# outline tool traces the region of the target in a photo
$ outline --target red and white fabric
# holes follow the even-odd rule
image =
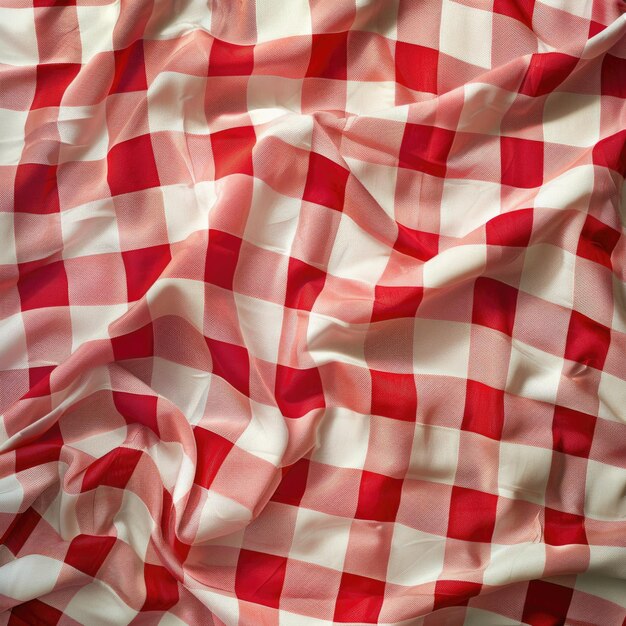
[[[312,626],[379,624],[399,626],[620,626],[626,619],[626,199],[626,2],[609,0],[1,0],[0,10],[0,623],[9,625]]]

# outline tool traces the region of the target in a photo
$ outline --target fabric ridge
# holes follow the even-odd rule
[[[388,626],[622,626],[626,621],[626,16],[621,0],[0,0],[0,623],[9,625],[316,626],[382,624]]]

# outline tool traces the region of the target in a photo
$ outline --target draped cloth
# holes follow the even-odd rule
[[[417,626],[620,626],[626,618],[626,199],[626,17],[620,0],[4,0],[0,4],[0,623],[9,625],[316,626],[375,624]]]

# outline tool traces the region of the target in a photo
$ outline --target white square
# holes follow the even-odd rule
[[[559,247],[549,244],[539,243],[526,248],[523,271],[520,282],[520,289],[530,294],[556,304],[569,308],[573,307],[574,273],[576,262],[575,256]]]
[[[545,491],[550,472],[552,461],[552,451],[540,447],[530,446],[519,443],[500,442],[500,453],[498,479],[498,491],[501,496],[513,499],[521,499],[542,505],[544,504]]]
[[[174,3],[170,0],[157,0],[144,35],[145,39],[171,39],[186,35],[193,37],[194,31],[201,30],[211,33],[211,0],[178,0]]]
[[[536,543],[526,542],[508,545],[500,545],[492,544],[490,561],[483,575],[483,582],[488,585],[499,586],[509,585],[518,582],[542,578],[546,561],[546,549],[544,543]]]
[[[261,145],[265,139],[270,138],[277,139],[300,150],[310,150],[314,120],[313,116],[289,112],[279,108],[267,109],[259,108],[255,110],[247,110],[254,127],[257,140],[257,145]],[[265,123],[271,120],[271,124]],[[270,115],[268,120],[268,111]]]
[[[39,56],[37,38],[35,27],[35,13],[33,9],[25,6],[21,8],[8,8],[0,7],[0,40],[2,44],[0,51],[0,64],[19,66],[36,66],[39,62]]]
[[[395,219],[395,194],[398,168],[352,158],[348,157],[344,157],[346,162],[354,176],[372,197],[378,207],[382,208],[391,219]],[[384,219],[382,212],[380,219]]]
[[[148,118],[151,132],[170,131],[193,134],[209,134],[209,128],[205,112],[205,95],[207,84],[207,78],[167,71],[158,74],[150,84],[147,95],[148,103]]]
[[[511,354],[506,389],[509,393],[536,400],[555,404],[564,361],[563,359],[542,351],[513,338],[511,342]]]
[[[94,435],[70,442],[66,441],[66,445],[71,448],[79,450],[97,459],[101,458],[124,443],[127,437],[128,431],[128,426],[124,426],[111,430],[103,430]]]
[[[352,29],[368,32],[374,32],[393,40],[397,39],[397,30],[398,10],[399,0],[386,0],[383,4],[376,0],[356,0],[356,16]]]
[[[346,112],[361,115],[375,115],[378,111],[393,108],[395,104],[396,86],[395,82],[389,81],[365,82],[367,81],[347,81],[347,88]]]
[[[209,214],[217,199],[215,191],[215,185],[213,181],[203,181],[202,186],[203,197],[198,197],[199,185],[192,187],[185,184],[162,186],[161,190],[169,242],[173,243],[186,240],[194,232],[206,232],[209,224]]]
[[[617,422],[626,423],[626,382],[622,379],[614,376],[602,370],[598,391],[599,403],[598,416],[602,418]]]
[[[390,246],[380,242],[375,236],[362,230],[351,218],[342,213],[328,264],[328,272],[338,277],[359,281],[374,285],[378,282],[386,267],[391,251]]]
[[[247,426],[236,442],[237,447],[276,466],[280,464],[288,444],[289,434],[284,417],[277,407],[263,404],[250,400],[252,416]]]
[[[365,360],[365,341],[369,325],[348,324],[331,317],[312,312],[309,315],[309,322],[307,328],[307,345],[308,353],[318,366],[336,362],[354,365],[358,367],[363,367]]]
[[[455,376],[461,378],[467,378],[468,372],[471,324],[442,320],[435,320],[416,318],[414,329],[414,347],[413,368],[415,373],[433,375]]]
[[[500,184],[476,180],[452,179],[445,179],[440,207],[440,234],[460,238],[465,236],[500,214],[501,210],[500,198],[501,188]]]
[[[314,461],[336,467],[360,469],[364,467],[368,449],[370,430],[370,416],[361,414],[343,407],[331,407],[326,410],[317,432],[317,444],[311,457]]]
[[[467,607],[465,614],[465,618],[463,622],[463,626],[520,626],[520,622],[503,616],[500,612],[496,613],[487,610],[479,609],[472,607]]]
[[[580,147],[589,147],[598,142],[600,135],[600,95],[595,95],[555,92],[548,95],[544,106],[543,121],[543,129],[544,141],[554,143]]]
[[[436,536],[413,529],[398,523],[394,524],[392,543],[388,561],[387,580],[394,584],[409,586],[415,586],[431,583],[437,580],[443,569],[444,556],[446,541],[445,537]]]
[[[152,320],[167,316],[177,316],[192,324],[202,334],[204,325],[205,284],[201,281],[179,278],[159,278],[157,282],[147,291],[146,296]]]
[[[11,212],[0,212],[0,241],[2,241],[2,245],[0,247],[0,265],[12,265],[17,263],[15,243],[14,218],[14,214]]]
[[[107,158],[109,139],[106,118],[106,107],[104,101],[100,104],[92,106],[60,107],[57,124],[61,141],[61,145],[59,158],[60,162],[101,160]]]
[[[440,33],[440,51],[464,62],[487,69],[491,69],[492,23],[492,11],[483,10],[470,7],[451,0],[443,0]]]
[[[215,616],[224,623],[225,626],[239,626],[239,606],[240,600],[236,597],[226,595],[222,592],[213,591],[202,587],[198,587],[196,579],[186,574],[183,582],[187,587],[194,586],[194,596],[208,608],[211,614]],[[219,545],[223,545],[220,541]]]
[[[61,211],[60,216],[63,241],[63,258],[69,258],[108,253],[120,253],[119,233],[114,203],[109,197]]]
[[[211,374],[157,357],[153,361],[152,381],[151,385],[155,392],[166,399],[179,409],[190,424],[196,425],[203,417],[211,384]]]
[[[7,109],[0,109],[0,137],[2,140],[2,150],[0,150],[0,165],[5,166],[12,166],[17,165],[20,161],[25,141],[25,126],[28,115],[28,111],[18,111]]]
[[[460,430],[416,423],[409,467],[407,471],[407,476],[414,479],[447,484],[453,484],[457,468],[460,443]]]
[[[626,480],[626,469],[591,460],[588,461],[585,491],[585,515],[591,517],[602,520],[619,522],[626,519]]]
[[[275,0],[256,0],[256,26],[257,42],[263,42],[295,36],[312,34],[312,27],[309,0],[289,0],[289,2],[275,2]]]
[[[3,370],[18,369],[24,369],[29,367],[27,346],[26,342],[25,331],[22,314],[18,313],[0,320],[0,354],[2,354],[2,364]]]
[[[245,239],[256,245],[270,250],[289,255],[296,232],[302,203],[300,199],[286,196],[276,191],[258,178],[254,178],[252,201],[244,235]]]
[[[127,304],[113,304],[115,305],[91,306],[81,306],[73,305],[69,307],[70,313],[72,333],[72,352],[75,352],[80,346],[89,341],[108,339],[110,336],[108,332],[108,325],[121,317],[127,312],[128,308]]]
[[[343,566],[350,535],[351,519],[331,515],[304,508],[299,508],[296,521],[293,540],[288,557],[306,562],[341,571]]]
[[[211,489],[206,492],[206,497],[200,513],[200,518],[195,538],[196,545],[220,537],[234,533],[250,523],[253,512],[238,502]]]
[[[45,595],[51,592],[57,584],[59,575],[64,563],[58,559],[36,554],[26,554],[12,561],[3,564],[0,579],[0,594],[5,597],[25,602]]]
[[[589,164],[568,169],[561,175],[544,183],[539,189],[534,201],[534,207],[545,207],[553,209],[575,209],[587,213],[589,202],[594,186],[594,167]]]
[[[483,271],[486,264],[487,249],[485,245],[456,245],[441,252],[423,264],[423,278],[425,287],[432,288],[451,287],[456,284],[480,275]]]
[[[24,492],[21,482],[17,478],[15,474],[8,474],[0,479],[0,513],[5,514],[14,514],[18,512],[22,504]]]
[[[575,588],[593,597],[602,598],[620,607],[626,607],[626,583],[624,579],[626,572],[626,552],[624,548],[613,545],[607,546],[599,546],[589,545],[590,554],[589,565],[586,572],[577,574]]]
[[[97,6],[87,6],[80,4],[76,6],[82,49],[82,61],[84,65],[97,54],[103,52],[109,52],[113,50],[113,31],[119,17],[120,9],[120,2],[116,1],[111,3]]]
[[[464,103],[458,125],[458,130],[484,134],[498,134],[502,118],[515,100],[516,93],[501,89],[491,84],[485,83],[469,83],[464,86]]]
[[[239,326],[245,346],[251,355],[273,364],[278,362],[278,354],[282,330],[284,307],[271,302],[235,293],[234,295],[237,307]]]
[[[138,613],[124,602],[106,583],[94,578],[92,582],[81,587],[73,594],[71,599],[63,610],[64,614],[81,624],[97,624],[102,622],[103,611],[105,612],[109,623],[114,624],[130,624]]]
[[[283,115],[288,112],[300,113],[301,107],[302,80],[278,76],[258,75],[253,75],[248,78],[247,93],[247,104],[248,112],[253,116],[255,110],[262,110],[266,116],[268,109],[274,116]],[[252,120],[259,124],[260,119],[256,117]]]

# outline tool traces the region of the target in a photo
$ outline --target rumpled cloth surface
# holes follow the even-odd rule
[[[612,0],[1,0],[0,22],[0,624],[22,625],[299,626],[374,624],[417,626],[621,626],[626,615],[626,212],[622,193],[626,164],[626,3]]]

